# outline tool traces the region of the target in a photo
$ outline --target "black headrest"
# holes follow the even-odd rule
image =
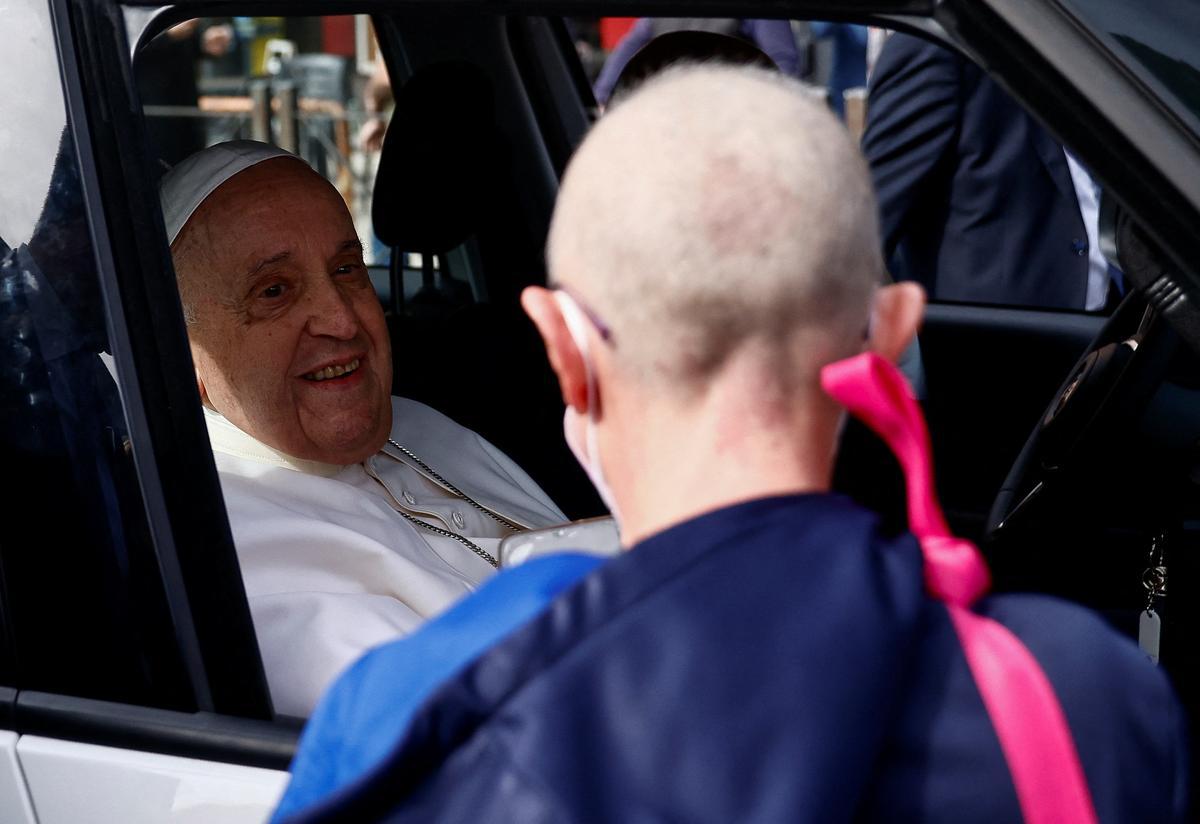
[[[480,214],[491,193],[499,135],[495,122],[494,101],[490,82],[482,69],[465,62],[454,61],[429,65],[418,70],[397,93],[395,108],[384,142],[374,190],[372,213],[375,234],[388,245],[407,251],[442,254],[460,245],[478,230]]]

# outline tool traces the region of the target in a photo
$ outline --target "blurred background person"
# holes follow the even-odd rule
[[[358,134],[358,143],[364,151],[376,152],[381,151],[388,121],[385,113],[394,100],[392,87],[385,63],[380,55],[375,61],[371,75],[367,79],[363,87],[362,98],[366,119]]]
[[[137,86],[144,107],[161,106],[197,108],[199,99],[198,64],[202,59],[223,57],[230,52],[235,43],[234,29],[228,21],[195,18],[172,27],[149,43],[138,56]],[[146,126],[149,144],[155,150],[159,174],[205,146],[204,124],[201,119],[181,112],[147,115]],[[137,15],[130,19],[131,40],[135,37],[134,26]]]

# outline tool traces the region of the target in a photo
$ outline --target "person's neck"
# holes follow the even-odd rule
[[[663,402],[642,406],[629,437],[621,436],[620,455],[614,462],[612,482],[617,499],[623,542],[627,547],[669,527],[707,512],[746,501],[779,495],[824,492],[830,488],[837,433],[838,410],[820,391],[784,404],[765,404],[745,386],[728,386],[683,409]]]

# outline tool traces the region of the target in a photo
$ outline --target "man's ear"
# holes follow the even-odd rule
[[[922,321],[926,302],[924,289],[918,283],[902,282],[881,287],[876,294],[873,307],[867,348],[895,364],[915,337]]]
[[[586,364],[569,331],[553,292],[541,287],[531,286],[524,289],[521,295],[521,305],[536,327],[543,341],[551,367],[557,375],[564,402],[579,412],[586,413],[588,405]]]

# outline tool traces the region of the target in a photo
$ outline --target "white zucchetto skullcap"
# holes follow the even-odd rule
[[[275,146],[251,140],[235,140],[213,145],[193,154],[176,165],[164,175],[160,184],[160,201],[169,243],[173,243],[188,220],[204,201],[221,185],[235,175],[261,162],[278,157],[288,157],[304,162],[298,157]]]

